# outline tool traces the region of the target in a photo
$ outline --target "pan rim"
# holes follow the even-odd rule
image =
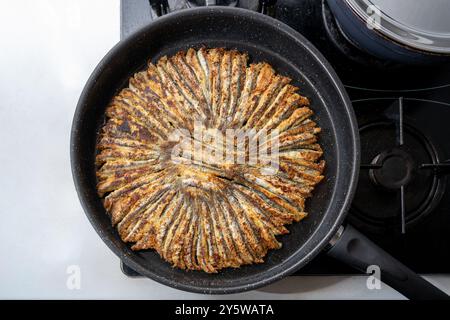
[[[176,11],[153,21],[135,32],[115,45],[98,64],[87,81],[80,96],[73,118],[70,142],[70,154],[72,174],[78,196],[83,209],[91,224],[104,242],[119,258],[136,271],[146,277],[168,286],[190,292],[206,294],[228,294],[248,291],[265,286],[291,274],[305,265],[325,247],[341,225],[349,208],[355,192],[358,179],[360,158],[359,153],[359,134],[356,119],[351,102],[342,83],[329,63],[325,58],[303,35],[276,19],[251,11],[239,8],[221,7],[203,7]],[[326,233],[303,258],[289,265],[280,272],[269,274],[259,281],[248,284],[235,284],[221,288],[181,284],[160,275],[142,266],[127,255],[110,239],[103,237],[90,211],[88,200],[80,180],[79,164],[81,160],[77,154],[77,139],[80,119],[83,113],[85,102],[90,93],[92,85],[104,70],[105,66],[114,56],[118,52],[122,50],[138,39],[143,34],[160,25],[164,25],[169,21],[194,14],[200,16],[211,14],[226,14],[245,19],[250,19],[273,26],[306,49],[322,67],[324,72],[331,81],[347,113],[348,122],[352,136],[352,140],[348,145],[351,149],[352,167],[349,187],[336,218]],[[310,238],[314,236],[316,230]]]

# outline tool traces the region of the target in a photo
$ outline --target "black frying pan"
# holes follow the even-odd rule
[[[129,266],[141,274],[167,285],[187,291],[219,294],[245,291],[264,286],[292,273],[305,265],[329,244],[331,239],[334,245],[330,253],[363,270],[373,262],[379,265],[392,286],[396,286],[409,297],[421,298],[444,297],[443,293],[391,258],[349,226],[342,232],[342,224],[355,190],[359,167],[359,140],[358,129],[350,102],[342,84],[324,57],[300,34],[278,21],[263,15],[240,9],[215,7],[179,11],[158,19],[114,47],[99,64],[88,81],[82,93],[74,116],[71,139],[71,157],[73,174],[77,191],[84,209],[90,221],[104,242]],[[238,269],[228,269],[212,275],[201,272],[188,272],[174,268],[164,261],[152,250],[135,252],[120,239],[109,218],[96,191],[95,161],[96,139],[98,131],[104,120],[104,111],[111,98],[125,85],[132,74],[143,68],[148,59],[155,61],[164,55],[170,55],[180,50],[203,45],[209,47],[224,47],[247,51],[253,61],[268,61],[279,73],[291,77],[309,99],[315,114],[315,119],[323,130],[320,137],[327,166],[324,180],[316,189],[312,198],[307,204],[308,218],[289,227],[290,234],[280,237],[283,247],[279,250],[270,251],[263,264],[244,266]]]

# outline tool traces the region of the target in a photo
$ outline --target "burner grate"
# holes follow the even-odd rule
[[[450,168],[450,163],[440,163],[434,147],[429,140],[411,125],[407,126],[404,122],[404,99],[401,95],[397,100],[397,112],[388,116],[394,120],[395,130],[395,145],[385,137],[381,135],[379,140],[368,147],[376,151],[376,155],[370,163],[364,163],[360,166],[363,171],[359,186],[360,191],[368,192],[364,197],[357,193],[353,206],[360,215],[364,215],[364,209],[358,208],[359,202],[363,202],[361,206],[369,210],[376,211],[375,215],[386,217],[391,210],[377,206],[371,208],[366,206],[367,202],[363,200],[366,195],[370,197],[374,194],[362,186],[368,181],[375,186],[377,192],[384,195],[377,199],[380,203],[387,202],[392,206],[392,201],[396,202],[392,194],[398,195],[398,207],[401,233],[405,234],[408,221],[415,221],[424,216],[434,209],[441,198],[442,191],[442,185],[439,180],[443,172]],[[364,126],[360,128],[361,138],[375,140],[376,136],[365,133],[370,130],[374,130],[378,134],[391,128],[393,122],[376,122]],[[407,199],[406,192],[413,193],[415,198],[409,199],[417,209],[407,214]],[[405,145],[405,134],[408,134],[412,146]],[[417,192],[417,187],[423,190],[429,190],[425,193]],[[362,149],[362,153],[371,154],[370,150]],[[432,169],[431,174],[427,172],[423,173],[424,169]],[[375,219],[365,219],[369,223],[373,223]],[[388,219],[388,224],[392,224],[392,219]],[[367,175],[370,179],[365,179],[363,175]],[[412,180],[416,180],[415,187]],[[381,228],[387,228],[383,224]]]
[[[360,180],[352,207],[353,214],[350,220],[360,220],[355,223],[366,228],[377,229],[381,232],[400,225],[400,233],[405,234],[409,224],[417,223],[438,205],[443,192],[442,174],[435,168],[448,168],[448,163],[441,162],[436,146],[413,124],[405,123],[405,97],[398,97],[386,110],[373,108],[373,113],[367,123],[360,127],[362,160]],[[386,99],[364,101],[373,106],[377,104],[385,105]],[[399,218],[399,224],[394,220]]]

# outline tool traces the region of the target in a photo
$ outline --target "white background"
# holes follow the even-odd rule
[[[58,298],[62,299],[81,298],[185,299],[198,298],[210,299],[221,298],[263,299],[267,298],[294,299],[326,299],[403,298],[385,284],[381,290],[367,290],[365,276],[292,277],[261,290],[230,296],[206,296],[187,293],[166,287],[148,279],[130,279],[123,275],[119,266],[119,260],[103,243],[90,225],[81,208],[74,187],[70,170],[69,141],[71,123],[78,97],[87,78],[99,60],[119,39],[120,5],[118,0],[48,1],[10,1],[2,0],[0,15],[1,44],[0,53],[0,252],[0,299],[32,298]],[[69,290],[66,285],[68,275],[66,271],[69,265],[79,265],[81,272],[81,290]],[[450,292],[450,276],[434,276],[430,278],[434,283]]]

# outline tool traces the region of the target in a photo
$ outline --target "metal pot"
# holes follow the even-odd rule
[[[446,0],[423,1],[405,0],[390,1],[386,0],[327,0],[329,7],[334,15],[339,27],[348,40],[361,49],[379,58],[407,64],[422,64],[450,62],[450,1]]]

